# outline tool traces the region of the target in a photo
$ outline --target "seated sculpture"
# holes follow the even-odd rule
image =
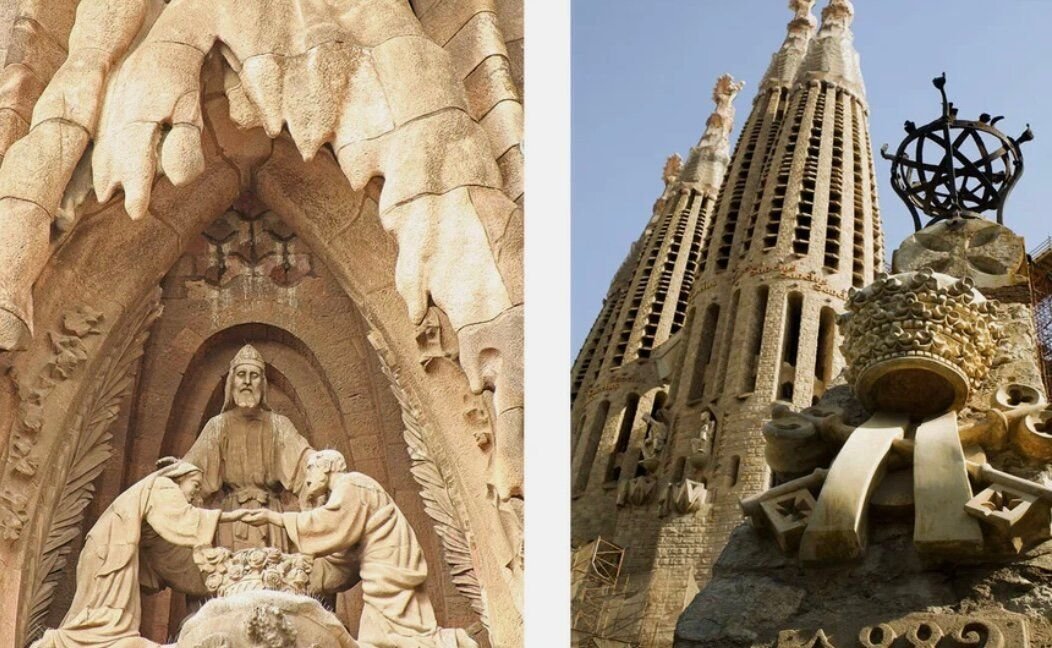
[[[439,628],[429,599],[424,588],[427,577],[427,566],[417,538],[407,520],[389,495],[375,480],[361,473],[347,471],[345,458],[336,450],[322,450],[312,454],[307,462],[304,484],[305,502],[313,508],[299,512],[251,511],[243,519],[247,524],[270,524],[284,527],[293,543],[301,553],[330,559],[332,565],[359,563],[364,605],[358,636],[359,645],[380,648],[422,647],[474,648],[477,644],[461,629]],[[341,581],[338,576],[327,580],[330,587]]]
[[[222,512],[197,508],[190,503],[198,496],[203,478],[200,468],[177,459],[136,483],[114,500],[87,535],[77,567],[77,590],[69,610],[59,628],[48,630],[32,648],[75,648],[83,646],[144,647],[157,646],[139,635],[141,607],[139,592],[140,582],[140,565],[140,542],[145,535],[154,533],[175,547],[190,547],[212,543],[218,523],[242,519],[249,511]]]

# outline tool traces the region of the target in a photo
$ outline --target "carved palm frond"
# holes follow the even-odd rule
[[[81,406],[72,428],[73,450],[69,455],[65,479],[41,548],[28,618],[26,644],[32,643],[44,630],[43,624],[54,599],[55,590],[66,569],[74,540],[80,535],[84,512],[94,495],[94,481],[101,473],[112,452],[112,425],[117,418],[122,404],[133,388],[137,364],[143,353],[150,326],[162,314],[158,293],[141,307],[130,324],[131,333],[114,348],[95,375],[96,381]]]
[[[425,511],[435,522],[435,530],[441,541],[445,560],[450,569],[452,581],[457,590],[469,600],[471,606],[480,616],[482,623],[488,628],[489,624],[481,585],[476,575],[471,553],[471,542],[461,513],[453,497],[451,481],[447,478],[427,447],[427,425],[419,416],[420,408],[403,388],[396,371],[392,369],[381,346],[374,341],[374,346],[378,351],[382,371],[391,383],[391,389],[399,403],[405,428],[404,435],[411,462],[411,473],[421,487],[421,496],[424,502]]]

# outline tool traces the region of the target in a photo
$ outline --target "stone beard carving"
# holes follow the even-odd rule
[[[186,455],[184,460],[201,467],[204,475],[202,498],[212,498],[224,510],[264,508],[281,511],[284,507],[282,490],[299,495],[306,458],[312,449],[288,418],[270,410],[266,397],[265,361],[256,349],[246,344],[232,360],[226,381],[223,412],[209,420],[201,434]],[[256,547],[271,547],[287,549],[287,539],[279,527],[257,527],[236,523],[219,527],[218,543],[233,550]]]
[[[358,561],[364,605],[357,639],[364,645],[380,648],[400,648],[404,646],[474,648],[477,644],[461,629],[439,628],[424,586],[428,574],[425,560],[415,533],[393,500],[376,481],[361,473],[348,472],[343,456],[335,450],[323,450],[312,454],[307,464],[304,485],[304,501],[315,508],[298,512],[255,511],[247,515],[246,522],[253,524],[267,523],[284,526],[295,546],[303,553],[315,556],[311,580],[317,592],[341,591],[354,584],[351,566]]]
[[[157,645],[139,637],[141,610],[139,586],[172,582],[180,584],[183,590],[203,592],[201,587],[191,585],[201,577],[180,558],[188,556],[190,547],[211,543],[219,522],[239,519],[246,512],[223,512],[196,508],[189,503],[197,497],[203,477],[199,468],[183,461],[175,461],[133,485],[113,502],[87,535],[77,568],[77,591],[70,608],[60,627],[46,632],[32,648],[61,648],[86,646]]]

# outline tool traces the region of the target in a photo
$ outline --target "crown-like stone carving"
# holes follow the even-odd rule
[[[275,548],[253,548],[233,552],[225,548],[202,547],[195,550],[193,554],[194,560],[205,580],[206,588],[222,597],[245,592],[265,590],[294,594],[307,595],[312,565],[311,557],[301,554],[285,554]]]
[[[241,365],[252,365],[257,367],[261,370],[265,370],[265,362],[262,355],[251,345],[245,344],[238,352],[230,362],[230,368],[233,369]]]
[[[842,350],[848,365],[847,376],[863,404],[871,411],[905,412],[915,416],[931,416],[962,407],[970,394],[983,381],[996,348],[1000,328],[992,320],[994,306],[979,293],[969,279],[958,279],[926,269],[919,272],[880,276],[874,283],[860,290],[852,290],[841,323],[845,338]]]

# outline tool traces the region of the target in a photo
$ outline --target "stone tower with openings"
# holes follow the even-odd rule
[[[869,284],[883,267],[883,250],[864,85],[851,31],[854,8],[849,0],[829,0],[817,32],[812,0],[793,0],[787,36],[764,76],[717,195],[697,193],[710,211],[689,251],[699,250],[690,294],[666,317],[652,318],[651,295],[668,289],[657,271],[666,251],[687,245],[675,235],[678,218],[695,194],[670,178],[649,225],[612,284],[606,303],[575,364],[573,378],[573,542],[582,552],[598,537],[624,549],[619,585],[609,587],[605,616],[592,624],[606,627],[596,635],[653,646],[670,645],[676,615],[709,577],[711,566],[742,517],[737,501],[770,487],[773,478],[764,461],[762,427],[770,417],[772,400],[803,408],[815,403],[844,367],[835,322],[851,288]]]

